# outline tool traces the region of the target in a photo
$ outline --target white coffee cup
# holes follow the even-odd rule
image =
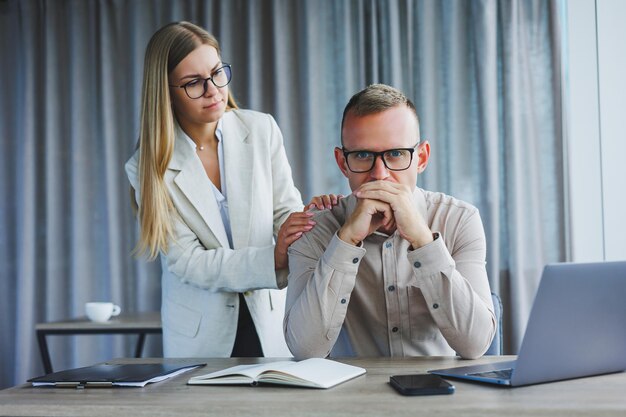
[[[121,310],[120,306],[110,302],[89,302],[85,304],[85,311],[87,316],[91,321],[98,322],[107,322],[112,316],[116,316],[120,314]]]

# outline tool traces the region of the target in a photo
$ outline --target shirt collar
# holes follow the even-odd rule
[[[191,147],[195,151],[197,147],[196,143],[185,133],[178,123],[175,123],[177,134],[182,136]],[[220,118],[217,125],[215,134],[218,142],[221,142],[223,138],[223,118]]]

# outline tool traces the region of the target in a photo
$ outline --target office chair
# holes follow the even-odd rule
[[[502,302],[499,296],[493,292],[491,293],[497,325],[497,330],[495,335],[490,346],[484,355],[501,355],[503,342],[502,337],[502,313],[503,309]]]

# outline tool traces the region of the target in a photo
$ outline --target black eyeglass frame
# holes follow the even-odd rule
[[[197,78],[190,81],[182,85],[169,85],[170,87],[175,88],[182,88],[190,99],[198,99],[204,96],[208,89],[208,81],[211,81],[216,88],[223,88],[231,82],[232,78],[232,69],[231,64],[223,63],[223,65],[213,71],[210,77],[204,78]],[[199,81],[199,80],[203,80],[203,91],[201,95],[197,97],[192,97],[187,90],[187,86],[192,83]],[[221,85],[216,84],[214,80],[215,74],[219,71],[226,68],[228,69],[228,80],[225,84]]]
[[[368,150],[359,150],[349,151],[342,147],[341,149],[345,158],[347,167],[351,172],[356,173],[365,173],[371,171],[374,167],[376,163],[376,160],[379,156],[388,170],[397,172],[407,170],[411,165],[414,153],[420,142],[418,141],[413,147],[407,148],[394,148],[386,150],[380,152],[376,152]],[[410,159],[408,164],[406,168],[398,169],[390,168],[384,158],[384,154],[388,152],[392,152],[394,151],[408,151],[410,154]],[[366,170],[360,170],[356,171],[351,168],[347,157],[351,154],[358,153],[360,152],[365,152],[373,155],[374,157],[370,168]]]

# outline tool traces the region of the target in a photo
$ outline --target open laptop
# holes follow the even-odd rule
[[[517,360],[482,365],[433,370],[428,372],[442,376],[465,379],[510,386],[519,386],[622,371],[626,369],[626,261],[594,263],[570,263],[552,264],[545,267],[533,305]]]

